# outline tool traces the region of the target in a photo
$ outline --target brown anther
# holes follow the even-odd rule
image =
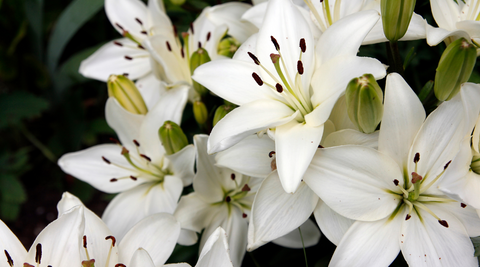
[[[307,52],[306,51],[306,43],[304,38],[302,38],[301,40],[300,38],[300,43],[299,45],[303,53]]]
[[[117,41],[113,41],[113,45],[114,44],[121,47],[123,46],[123,44]]]
[[[275,153],[275,151],[270,151],[269,153],[269,157],[272,158]]]
[[[283,92],[283,88],[278,82],[275,86],[278,93],[282,93]]]
[[[170,51],[171,53],[172,50],[170,45],[168,41],[166,41],[166,45],[169,52]]]
[[[41,263],[42,251],[42,246],[39,242],[36,246],[35,261],[35,262],[39,264]]]
[[[107,164],[111,164],[111,163],[108,159],[103,156],[102,157],[103,161],[107,163]]]
[[[110,182],[116,182],[119,180],[116,178],[112,178],[111,177]]]
[[[231,202],[231,197],[229,196],[228,195],[225,199],[225,201],[228,202],[226,203]]]
[[[420,159],[420,154],[417,152],[414,157],[414,163],[418,163]]]
[[[273,64],[276,64],[278,60],[280,57],[280,56],[281,55],[277,54],[272,53],[271,55],[270,53],[270,57]]]
[[[411,173],[412,177],[411,182],[414,184],[422,180],[423,178],[423,177],[415,172],[413,172]]]
[[[129,177],[134,181],[136,181],[138,178],[132,175]]]
[[[122,147],[121,155],[124,155],[129,153],[128,149],[127,149],[124,147]]]
[[[126,265],[119,263],[120,264],[116,264],[115,267],[126,267]]]
[[[276,39],[272,36],[271,35],[271,40],[274,45],[276,50],[279,51],[280,49],[280,47]]]
[[[256,65],[260,65],[260,61],[259,60],[253,53],[249,52],[247,52],[247,53],[254,62]]]
[[[116,23],[115,24],[116,26],[122,30],[124,30],[124,29],[120,24]]]
[[[146,35],[148,35],[147,31],[142,31],[139,33]]]
[[[298,60],[297,63],[297,70],[300,75],[302,75],[304,72],[303,64],[302,61]]]
[[[245,214],[244,212],[242,215],[242,218],[246,218],[247,216],[246,212]]]
[[[127,60],[133,60],[133,58],[129,56],[125,55],[124,58]]]
[[[126,77],[130,76],[129,75],[128,73],[123,73],[122,75]]]
[[[410,213],[409,215],[408,213],[405,218],[405,220],[409,220],[411,217]]]
[[[142,45],[138,44],[137,47],[140,49],[146,50],[145,49]]]
[[[324,148],[324,146],[320,145],[318,145],[318,148]]]
[[[466,208],[467,205],[463,203],[461,203],[461,207],[464,208]]]
[[[448,221],[442,220],[438,220],[439,223],[446,228],[450,227],[449,226],[447,222]]]
[[[398,186],[399,184],[399,180],[395,179],[394,178],[393,184],[394,182],[395,186]]]
[[[181,54],[181,57],[184,58],[185,56],[183,46],[180,50]]]
[[[451,160],[449,162],[448,161],[444,167],[444,170],[446,170],[451,162]]]
[[[243,192],[247,192],[251,190],[251,188],[247,185],[249,184],[245,184],[242,189],[241,191]]]
[[[140,154],[140,156],[144,158],[148,161],[151,162],[151,158],[143,154]]]
[[[113,236],[108,236],[104,238],[106,239],[104,240],[111,240],[112,242],[112,247],[114,247],[116,243],[116,238]]]
[[[263,81],[262,80],[259,76],[259,75],[254,72],[253,71],[252,76],[259,86],[262,86],[263,85]]]
[[[178,36],[177,31],[177,29],[175,25],[173,25],[173,31],[176,38]]]
[[[6,258],[7,258],[7,262],[9,265],[9,266],[13,267],[14,265],[14,263],[11,257],[7,251],[5,250],[4,250]]]
[[[143,25],[142,21],[138,18],[135,18],[136,21],[141,25]]]
[[[83,247],[86,248],[87,248],[87,238],[85,234],[83,237]]]
[[[190,29],[192,33],[193,35],[194,33],[194,28],[193,23],[190,23]]]
[[[201,49],[202,47],[202,45],[200,41],[198,43],[198,49]]]
[[[232,176],[230,176],[232,180],[235,180],[236,176],[233,172],[231,175]]]
[[[140,147],[140,145],[138,141],[134,139],[133,142],[137,147]]]
[[[111,137],[111,138],[108,139],[116,144],[122,144],[116,139]]]
[[[211,37],[211,32],[208,32],[207,34],[206,41],[209,41]]]

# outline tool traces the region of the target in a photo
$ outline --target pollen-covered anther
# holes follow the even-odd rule
[[[394,182],[395,186],[398,186],[399,182],[399,180],[395,179],[394,178],[393,184]]]
[[[122,30],[124,30],[124,29],[120,24],[116,23],[115,22],[115,26],[116,26]]]
[[[42,247],[41,243],[38,243],[36,246],[35,261],[36,263],[41,264],[42,252]]]
[[[460,204],[462,208],[466,208],[467,205],[463,203]]]
[[[172,51],[171,47],[168,41],[166,41],[166,45],[169,52],[173,52]]]
[[[106,239],[104,240],[111,240],[112,242],[112,247],[114,247],[116,243],[116,238],[113,236],[108,236],[104,238]]]
[[[206,41],[209,41],[211,37],[211,32],[208,32],[207,34]]]
[[[438,220],[439,223],[446,228],[450,227],[449,226],[447,222],[448,221],[442,220]]]
[[[235,180],[236,178],[236,176],[233,172],[230,177],[231,177],[232,180]]]
[[[409,215],[408,213],[405,218],[405,220],[409,220],[411,217],[410,213]]]
[[[193,35],[194,33],[194,28],[193,23],[190,23],[190,29],[192,33]]]
[[[136,21],[141,25],[143,25],[143,23],[139,18],[135,18]]]
[[[87,238],[85,234],[83,237],[83,247],[86,248],[87,248]]]
[[[201,49],[202,47],[202,45],[200,41],[198,43],[198,49]]]
[[[414,163],[418,163],[420,159],[420,154],[417,152],[414,157],[414,161],[413,159]]]
[[[121,47],[123,46],[123,44],[117,41],[113,41],[113,45],[114,44]]]
[[[181,54],[181,57],[184,58],[185,56],[183,46],[180,50]]]
[[[278,93],[282,93],[283,92],[283,88],[278,82],[275,86]]]
[[[274,154],[275,156],[275,151],[270,151],[269,153],[269,157],[272,158],[273,156]]]
[[[451,159],[449,162],[448,161],[444,167],[444,170],[446,170],[450,164],[451,163]]]
[[[143,154],[140,154],[140,156],[144,158],[148,161],[151,162],[151,158]]]
[[[13,267],[14,265],[14,263],[11,257],[7,251],[5,250],[4,250],[6,258],[7,258],[7,262],[9,265],[9,266]]]
[[[280,49],[280,47],[276,39],[272,36],[271,35],[271,40],[274,45],[276,50],[279,51]]]
[[[302,38],[300,39],[300,43],[299,45],[303,53],[307,52],[306,51],[306,43],[304,38]]]
[[[263,81],[262,80],[259,76],[259,75],[254,72],[253,71],[252,76],[258,85],[261,86],[263,85]]]
[[[123,57],[127,60],[133,60],[133,58],[127,55],[126,55]]]
[[[300,75],[303,75],[304,71],[303,64],[301,60],[298,60],[297,65],[297,70]]]
[[[102,160],[108,164],[111,164],[111,161],[110,161],[106,158],[103,156],[102,155]]]
[[[138,44],[137,47],[140,49],[146,50],[145,49],[142,45]]]
[[[128,177],[134,181],[136,181],[138,178],[132,175],[130,177]]]
[[[227,203],[231,202],[231,197],[229,196],[228,195],[225,199],[225,200]]]
[[[245,213],[243,213],[242,216],[242,218],[247,218],[247,214]]]
[[[252,60],[253,60],[256,65],[260,65],[260,61],[259,60],[253,53],[249,52],[247,52],[247,53]]]
[[[126,265],[119,263],[120,264],[116,264],[115,267],[126,267]]]
[[[422,180],[423,178],[423,177],[415,172],[413,172],[411,173],[412,177],[411,182],[414,184]]]
[[[137,147],[140,147],[140,143],[138,141],[134,139],[133,142]]]
[[[141,31],[140,33],[145,34],[143,35],[148,35],[147,31]]]
[[[118,140],[112,137],[110,138],[108,139],[116,144],[121,144]]]
[[[252,189],[247,185],[249,184],[245,184],[242,189],[242,192],[248,192]]]
[[[116,182],[119,180],[116,178],[112,178],[111,177],[110,182]]]
[[[317,148],[324,148],[324,146],[320,145],[319,144]]]

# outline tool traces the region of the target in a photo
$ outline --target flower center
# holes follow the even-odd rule
[[[331,9],[330,10],[329,0],[320,0],[320,2],[322,6],[323,20],[318,11],[315,7],[312,1],[313,0],[304,0],[305,4],[308,6],[315,18],[317,20],[322,31],[323,32],[335,22],[340,19],[340,10],[341,0],[336,0],[333,10],[333,13]]]
[[[87,244],[87,237],[85,234],[83,237],[83,246],[86,254],[87,260],[83,261],[82,262],[82,266],[85,267],[95,267],[95,259],[91,259],[88,251]],[[111,245],[109,249],[107,258],[105,263],[105,267],[108,267],[110,262],[110,258],[112,254],[112,250],[116,243],[116,241],[115,237],[111,236],[107,236],[106,238],[105,236],[105,240],[111,240]],[[124,266],[126,265],[120,264],[115,265],[118,266]]]
[[[256,193],[251,190],[248,184],[252,178],[248,176],[239,175],[243,177],[237,177],[236,173],[231,173],[230,176],[231,180],[235,183],[235,188],[231,190],[224,190],[224,196],[223,201],[214,204],[226,204],[228,209],[229,216],[233,207],[239,208],[243,215],[243,219],[247,217],[247,212],[251,210],[251,203],[244,198],[248,197]],[[239,180],[243,181],[240,183],[237,181]]]
[[[302,56],[306,50],[305,38],[300,39],[299,45],[300,51],[299,59],[297,62],[297,72],[293,81],[282,56],[280,49],[280,46],[275,38],[271,35],[271,40],[278,54],[271,54],[270,57],[276,71],[277,75],[272,74],[269,70],[262,65],[257,57],[252,52],[247,52],[257,66],[258,64],[265,72],[276,84],[274,85],[270,84],[260,77],[257,73],[253,72],[252,76],[259,86],[266,85],[274,91],[282,96],[286,103],[291,109],[300,111],[303,117],[312,111],[313,107],[311,101],[310,102],[309,88],[303,88],[301,76],[304,74],[304,68],[302,60]]]
[[[473,155],[470,167],[473,172],[480,175],[480,154],[475,152],[474,151],[474,155]]]

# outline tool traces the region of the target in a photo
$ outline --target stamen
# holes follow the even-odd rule
[[[148,161],[151,162],[151,158],[143,154],[140,154],[140,156],[144,158]]]
[[[146,35],[148,35],[147,31],[142,31],[139,33]]]
[[[110,257],[111,255],[112,249],[115,245],[116,241],[115,237],[111,236],[108,236],[104,239],[107,240],[111,240],[112,242],[111,246],[110,247],[107,258],[106,265],[104,266],[109,266]]]
[[[87,238],[85,234],[83,237],[83,246],[85,250],[86,254],[87,260],[91,260],[90,259],[87,247]]]
[[[116,264],[115,267],[126,267],[126,265],[119,263],[120,264]]]
[[[10,264],[8,265],[12,267],[14,266],[14,262],[7,251],[5,250],[4,250],[6,258],[7,258],[7,263]]]
[[[299,60],[297,63],[297,70],[300,75],[303,75],[304,71],[303,65],[302,61]]]
[[[181,57],[184,58],[185,56],[183,46],[180,50],[181,54]]]
[[[231,175],[231,179],[234,180],[235,180],[236,176],[233,172]]]
[[[198,49],[201,49],[202,47],[202,45],[200,41],[198,43]]]
[[[251,190],[251,188],[247,185],[249,184],[245,184],[241,191],[243,192],[247,192]]]
[[[452,160],[449,161],[449,163],[448,161],[444,167],[444,170],[446,170],[450,164]]]
[[[111,164],[111,161],[110,161],[106,158],[103,156],[102,157],[103,161],[107,163],[107,164]]]
[[[283,88],[278,82],[275,86],[278,93],[282,93],[283,92]]]
[[[259,86],[262,86],[263,85],[263,81],[262,80],[259,76],[259,75],[254,72],[253,71],[252,76]]]
[[[138,178],[132,175],[129,177],[134,181],[136,181]]]
[[[138,18],[135,18],[135,19],[139,24],[143,26],[143,25],[142,21]]]
[[[414,157],[414,163],[418,163],[420,159],[420,154],[417,152]]]
[[[448,167],[451,162],[451,159],[449,162],[448,161],[444,167],[443,171],[434,179],[427,185],[421,189],[420,193],[423,193],[424,192],[436,182],[444,173]]]
[[[394,182],[395,186],[398,186],[399,182],[399,180],[395,179],[394,178],[393,184]]]
[[[117,178],[114,178],[110,179],[110,182],[116,182],[119,180]]]
[[[463,203],[461,203],[461,207],[464,208],[466,208],[467,205]]]
[[[421,203],[419,202],[415,202],[414,204],[415,206],[420,208],[427,212],[431,215],[436,219],[440,222],[439,223],[448,228],[448,224],[446,224],[446,226],[441,223],[444,222],[446,223],[446,221],[442,220],[427,207]]]
[[[133,58],[127,55],[126,55],[123,57],[127,60],[133,60]]]
[[[168,41],[166,41],[166,45],[168,50],[171,52],[172,52],[171,46],[170,45]]]
[[[256,65],[260,65],[260,61],[259,60],[253,53],[249,52],[247,52],[250,57],[254,62]]]
[[[225,200],[227,203],[231,202],[231,197],[229,196],[228,195],[225,199]]]
[[[275,151],[270,151],[269,153],[269,157],[272,158],[275,153]]]
[[[177,30],[176,26],[174,24],[173,26],[173,30],[175,37],[178,37]]]
[[[116,243],[116,238],[113,236],[108,236],[104,238],[106,239],[104,240],[111,240],[112,242],[112,247],[114,247]]]
[[[409,220],[411,217],[410,213],[409,215],[408,213],[405,218],[405,220]]]
[[[120,24],[116,23],[114,24],[123,31],[124,29]]]
[[[123,73],[122,75],[126,77],[130,76],[129,75],[128,73]]]
[[[300,39],[300,43],[299,45],[303,53],[305,53],[306,49],[306,43],[304,38],[302,38]]]
[[[140,147],[140,145],[138,141],[134,139],[133,142],[137,147]]]
[[[194,33],[194,28],[193,23],[190,23],[190,29],[192,33],[193,35]]]
[[[113,41],[113,45],[114,44],[121,47],[123,46],[123,44],[117,41]]]
[[[139,44],[136,46],[140,49],[145,50],[145,48],[140,44]]]
[[[246,218],[247,216],[246,212],[245,214],[244,212],[242,215],[242,218]]]
[[[109,137],[109,140],[119,145],[122,144],[116,139],[111,137],[110,139]]]
[[[208,42],[210,40],[211,36],[211,32],[208,32],[207,34],[206,41]]]
[[[324,146],[320,145],[319,144],[317,148],[324,148]]]
[[[442,220],[438,220],[439,223],[446,228],[450,227],[449,226],[447,222],[448,221]]]
[[[272,36],[271,35],[271,40],[274,45],[276,50],[279,51],[280,49],[280,47],[276,39]]]
[[[409,201],[405,199],[404,198],[404,202],[409,208],[409,212],[408,212],[406,217],[405,220],[407,220],[411,218],[411,215],[410,215],[412,212],[413,208],[413,204]]]
[[[39,242],[36,246],[35,262],[39,264],[41,264],[42,250],[42,246]]]

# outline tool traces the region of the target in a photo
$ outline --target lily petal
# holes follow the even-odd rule
[[[145,118],[145,115],[140,115],[131,113],[123,108],[119,103],[114,97],[110,97],[107,101],[105,109],[106,116],[106,120],[109,126],[114,129],[123,146],[125,146],[128,150],[135,151],[136,147],[133,141],[134,140],[139,138],[139,130]]]
[[[460,10],[458,6],[454,1],[444,0],[433,0],[430,1],[432,12],[436,22],[440,28],[446,29],[450,31],[455,30],[455,25],[458,19]]]
[[[192,145],[188,145],[180,151],[174,154],[166,156],[170,163],[171,168],[175,176],[181,179],[184,187],[192,184],[194,175],[194,171],[195,151],[195,147]]]
[[[147,7],[142,1],[138,0],[105,0],[105,11],[109,20],[116,30],[121,34],[123,34],[123,30],[127,31],[137,39],[141,40],[145,37],[141,32],[145,30],[141,23],[135,20],[147,20]]]
[[[355,221],[342,216],[333,210],[320,199],[314,211],[315,220],[325,236],[334,244],[338,246],[342,238],[349,228]]]
[[[203,248],[196,266],[194,267],[225,267],[234,266],[230,258],[228,251],[229,247],[227,241],[227,237],[225,231],[219,226],[208,238]]]
[[[26,250],[22,244],[15,235],[1,219],[0,221],[0,249],[9,254],[13,261],[19,263],[24,260],[24,259],[27,254]],[[2,257],[2,262],[0,266],[5,267],[11,267],[4,264],[5,260],[4,261]]]
[[[301,236],[300,232],[296,229],[285,235],[272,241],[274,244],[285,247],[290,248],[296,249],[300,249],[304,247],[310,247],[315,245],[318,243],[321,236],[320,230],[318,228],[312,220],[308,219],[299,227],[301,231]]]
[[[370,147],[376,149],[378,146],[379,131],[369,134],[363,133],[356,130],[348,129],[338,131],[334,132],[328,135],[323,144],[324,147],[330,147],[342,145],[361,145]]]
[[[133,255],[131,260],[130,261],[130,265],[128,266],[135,267],[155,267],[155,265],[152,260],[149,254],[146,250],[142,248],[138,248]]]
[[[145,76],[137,80],[135,84],[140,92],[145,103],[148,109],[151,110],[159,100],[162,94],[163,94],[167,91],[166,84],[157,79],[153,73],[150,73]]]
[[[203,228],[207,227],[210,222],[211,218],[215,217],[218,210],[214,208],[211,204],[206,202],[200,197],[198,191],[185,196],[182,196],[175,211],[174,215],[177,219],[181,225],[182,229],[187,229],[195,231],[200,233]]]

